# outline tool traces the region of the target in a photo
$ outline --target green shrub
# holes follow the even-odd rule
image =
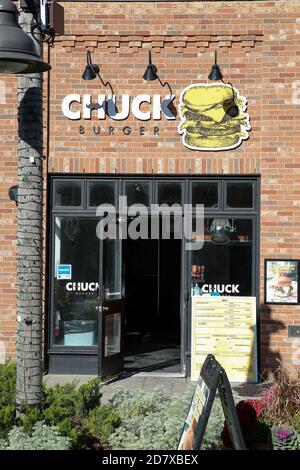
[[[34,430],[37,423],[42,422],[49,426],[56,426],[57,431],[67,437],[73,448],[84,448],[88,445],[92,445],[96,444],[98,449],[102,444],[99,442],[101,433],[99,427],[96,426],[96,413],[101,419],[105,426],[103,433],[106,441],[109,431],[109,424],[110,416],[106,416],[106,411],[101,411],[100,402],[101,404],[100,381],[98,378],[93,379],[78,388],[76,382],[70,383],[62,386],[58,385],[53,387],[43,386],[43,393],[41,407],[25,407],[23,421],[16,417],[15,399],[16,391],[16,366],[11,361],[0,365],[0,439],[6,439],[10,431],[15,425],[22,426],[19,431],[34,435]],[[91,435],[89,430],[84,423],[85,419],[89,424],[89,428],[98,432],[96,436]],[[115,425],[112,424],[111,431],[117,426],[116,416],[112,416],[112,421]],[[97,412],[89,419],[90,413],[97,408]]]
[[[70,446],[70,441],[68,437],[62,436],[56,428],[47,426],[42,422],[37,422],[33,428],[32,435],[30,436],[19,427],[15,427],[9,432],[7,441],[0,441],[0,450],[68,450]]]
[[[111,400],[112,407],[120,416],[122,422],[108,440],[113,449],[136,450],[172,450],[177,449],[178,444],[184,423],[194,390],[194,386],[187,387],[186,392],[179,396],[170,397],[162,390],[155,390],[149,394],[144,391],[131,391],[120,390],[115,393]],[[211,415],[209,419],[202,446],[203,449],[211,449],[220,448],[221,444],[220,436],[223,426],[224,417],[220,401],[217,398],[214,403]]]
[[[8,360],[5,364],[0,364],[0,409],[7,405],[15,405],[16,387],[16,365]]]
[[[17,424],[19,420],[16,417],[16,410],[14,405],[8,404],[7,404],[0,409],[0,439],[4,439],[7,437],[8,433],[13,426]]]
[[[107,444],[108,440],[111,435],[120,424],[120,417],[118,413],[113,409],[112,405],[103,405],[92,410],[90,412],[87,419],[85,419],[84,424],[89,433],[93,436],[100,440],[102,444]]]
[[[270,445],[273,450],[298,450],[299,446],[298,440],[298,436],[294,429],[289,426],[273,426],[270,433]]]
[[[70,417],[61,420],[56,423],[56,427],[63,436],[67,436],[70,440],[72,448],[75,449],[80,449],[84,445],[85,437],[85,431],[82,427],[82,423],[80,418],[70,416]]]
[[[87,383],[80,386],[78,390],[78,397],[77,412],[80,416],[84,417],[88,415],[90,411],[96,408],[100,405],[101,401],[101,382],[99,378],[94,378]]]
[[[51,424],[56,421],[62,420],[67,417],[75,415],[82,417],[86,417],[90,411],[100,405],[101,400],[100,385],[100,380],[96,378],[81,386],[77,389],[75,382],[63,385],[57,385],[53,387],[46,387],[45,392],[45,418],[48,423]]]
[[[300,435],[300,411],[299,411],[294,415],[293,420],[293,426],[296,432]]]
[[[30,406],[31,407],[26,407],[25,410],[22,423],[24,431],[28,433],[30,433],[36,423],[43,420],[43,413],[42,409],[36,407]]]
[[[83,419],[87,417],[90,411],[99,406],[101,401],[100,384],[100,380],[96,378],[81,386],[77,390],[75,382],[64,385],[57,385],[53,387],[45,387],[45,393],[44,408],[42,414],[43,420],[49,425],[56,426],[62,434],[70,438],[73,448],[79,448],[84,445],[86,430],[83,424]]]

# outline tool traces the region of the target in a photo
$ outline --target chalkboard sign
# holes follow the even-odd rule
[[[216,393],[218,391],[231,441],[234,449],[239,450],[245,449],[245,446],[238,419],[235,407],[231,388],[225,371],[212,354],[208,355],[202,367],[188,413],[183,428],[178,447],[179,450],[200,450],[208,420]]]

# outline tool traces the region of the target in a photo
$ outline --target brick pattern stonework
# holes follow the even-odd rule
[[[267,257],[300,258],[300,14],[299,1],[225,2],[64,2],[66,26],[64,36],[57,37],[53,47],[45,51],[45,59],[48,54],[52,69],[45,87],[46,109],[49,113],[49,144],[45,133],[45,155],[49,147],[45,168],[51,173],[66,173],[242,174],[261,174],[261,222],[260,229],[261,303],[263,299],[263,260]],[[235,150],[216,152],[191,151],[183,146],[177,130],[179,117],[175,121],[139,122],[131,116],[125,121],[98,120],[95,114],[91,120],[71,121],[62,116],[61,103],[64,96],[73,93],[97,95],[107,93],[98,80],[84,82],[81,77],[85,66],[87,49],[91,51],[94,62],[99,64],[102,78],[111,82],[116,94],[163,94],[164,90],[157,82],[143,82],[142,77],[148,61],[148,49],[152,50],[152,60],[157,66],[161,80],[170,82],[177,106],[181,91],[190,84],[206,82],[216,51],[225,80],[232,82],[242,95],[247,96],[251,125],[250,138]],[[6,103],[1,104],[1,145],[0,260],[0,340],[4,341],[9,355],[14,356],[15,306],[15,255],[16,209],[7,196],[8,187],[16,183],[16,153],[17,135],[16,82],[12,77],[3,77],[6,87]],[[260,337],[261,369],[275,367],[277,358],[287,362],[297,357],[297,343],[287,335],[287,324],[300,324],[300,306],[266,306],[262,304],[260,311]],[[123,132],[123,126],[131,126],[131,134],[126,136]],[[115,126],[114,136],[108,134],[109,125]],[[152,135],[154,125],[159,127],[159,136]],[[140,135],[140,126],[145,126],[145,135]],[[84,133],[79,132],[79,125],[84,126]]]
[[[88,35],[80,36],[63,36],[56,38],[56,43],[60,43],[68,52],[72,52],[73,48],[83,46],[94,52],[95,49],[104,50],[113,53],[119,52],[119,48],[125,48],[130,50],[135,53],[140,52],[143,47],[149,47],[153,52],[158,53],[165,47],[172,48],[177,52],[182,52],[186,48],[191,49],[195,52],[206,52],[209,47],[214,46],[220,48],[223,52],[227,52],[229,48],[242,47],[246,52],[250,52],[255,45],[262,42],[262,34],[237,34],[207,35],[190,33],[185,35],[178,35],[174,36],[170,35],[138,35],[134,36],[124,35],[100,35],[92,36]]]

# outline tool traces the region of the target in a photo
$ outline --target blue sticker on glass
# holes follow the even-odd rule
[[[68,264],[60,264],[56,266],[56,276],[58,280],[71,280],[72,278],[72,265]]]

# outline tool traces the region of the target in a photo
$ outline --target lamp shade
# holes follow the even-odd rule
[[[85,80],[91,80],[95,79],[97,75],[96,76],[95,70],[93,66],[89,64],[87,64],[84,72],[82,76],[82,79]]]
[[[97,64],[93,64],[91,58],[91,54],[89,50],[87,52],[87,60],[85,69],[83,74],[82,77],[83,80],[87,80],[87,81],[95,79],[97,75],[99,75],[100,70],[98,65]],[[100,79],[101,81],[101,77],[99,77]]]
[[[222,244],[226,243],[230,240],[230,236],[231,234],[234,230],[234,228],[232,228],[228,219],[214,219],[209,230],[210,237],[213,242]]]
[[[157,79],[157,70],[154,64],[149,64],[143,76],[143,79],[147,81],[152,81]]]
[[[223,76],[221,72],[220,68],[218,64],[214,64],[212,67],[212,69],[208,77],[209,80],[216,80],[214,81],[222,80],[223,78]]]
[[[29,35],[24,32],[18,23],[18,10],[14,3],[10,0],[0,0],[0,73],[9,73],[13,74],[24,73],[40,73],[50,70],[50,65],[42,60],[38,53],[34,42]]]
[[[147,81],[152,81],[157,79],[158,77],[157,73],[157,69],[155,65],[153,64],[152,63],[151,55],[151,51],[149,51],[149,62],[146,70],[143,76],[143,79]]]

